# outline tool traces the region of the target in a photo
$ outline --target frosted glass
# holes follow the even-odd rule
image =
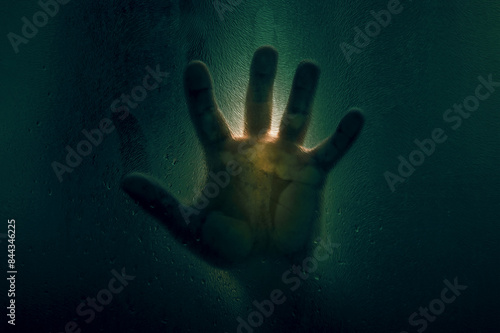
[[[80,0],[59,5],[59,10],[27,43],[19,44],[17,54],[8,38],[4,38],[0,66],[2,94],[0,116],[3,187],[1,213],[3,220],[16,219],[17,296],[17,328],[7,327],[7,331],[62,332],[67,322],[74,320],[83,332],[237,332],[239,316],[246,319],[274,288],[283,290],[288,299],[257,327],[254,332],[414,332],[424,324],[410,324],[409,317],[441,296],[446,280],[468,286],[434,321],[427,321],[429,332],[498,332],[498,261],[500,162],[500,85],[484,85],[490,74],[494,82],[500,82],[500,5],[494,1],[401,1],[400,10],[364,47],[356,47],[356,26],[363,31],[375,15],[398,1],[303,1],[293,0],[217,1],[231,9],[219,14],[213,2],[197,0],[107,1]],[[326,236],[341,246],[294,292],[280,279],[283,272],[266,263],[268,271],[222,270],[211,266],[191,254],[150,216],[140,209],[118,186],[122,175],[133,170],[149,172],[163,181],[178,199],[188,203],[203,183],[207,171],[200,146],[188,114],[182,85],[183,69],[190,60],[203,60],[212,72],[217,100],[233,132],[243,134],[243,109],[250,63],[255,49],[268,43],[280,52],[274,98],[273,133],[277,132],[297,64],[303,59],[312,59],[322,68],[306,145],[312,147],[331,134],[350,107],[361,107],[366,117],[365,126],[357,142],[330,174],[325,189],[321,214]],[[135,124],[123,123],[135,148],[122,147],[118,130],[110,131],[70,173],[64,173],[60,183],[51,163],[65,163],[68,146],[74,150],[85,137],[82,131],[96,129],[104,118],[110,118],[113,101],[142,83],[148,67],[170,73],[132,111],[141,130],[132,130]],[[122,268],[135,277],[89,324],[75,310],[88,297],[95,297]],[[404,181],[396,183],[393,192],[384,174],[388,172],[398,176],[399,156],[407,160],[421,141],[432,137],[434,128],[441,128],[446,137]],[[41,6],[36,1],[21,1],[3,6],[0,23],[3,32],[22,34],[23,15],[31,19]],[[472,103],[479,84],[483,95],[489,93],[467,117],[445,112],[459,103]],[[357,48],[347,60],[342,42]],[[3,249],[7,238],[0,238]]]

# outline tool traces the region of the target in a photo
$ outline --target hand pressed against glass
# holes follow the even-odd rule
[[[185,70],[184,83],[186,96],[191,118],[203,147],[208,168],[207,185],[191,207],[182,206],[159,182],[148,175],[135,172],[126,176],[122,183],[123,189],[145,209],[156,217],[181,241],[187,243],[190,249],[214,265],[228,265],[259,257],[292,255],[307,249],[318,226],[321,195],[327,174],[349,148],[362,129],[364,119],[359,110],[351,110],[341,121],[333,135],[311,150],[302,146],[307,129],[320,72],[314,62],[302,61],[296,71],[289,100],[276,138],[269,135],[271,121],[273,85],[277,67],[278,54],[274,48],[265,45],[256,51],[252,61],[245,108],[245,128],[243,137],[234,137],[218,107],[214,96],[212,79],[205,64],[198,61],[191,62]]]

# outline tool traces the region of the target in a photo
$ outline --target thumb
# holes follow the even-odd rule
[[[133,199],[137,201],[142,208],[155,217],[172,233],[182,241],[186,241],[194,237],[199,225],[199,218],[196,210],[181,204],[173,197],[157,179],[147,174],[137,172],[133,172],[125,176],[121,183],[123,190]]]

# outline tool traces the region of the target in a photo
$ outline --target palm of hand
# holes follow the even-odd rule
[[[304,61],[297,68],[288,104],[281,123],[278,137],[271,137],[269,133],[272,105],[272,91],[277,65],[277,53],[272,47],[262,47],[256,51],[252,62],[245,111],[245,137],[234,138],[215,102],[211,77],[206,66],[200,62],[190,62],[185,73],[185,90],[191,117],[203,146],[209,172],[205,187],[189,207],[179,204],[158,181],[145,174],[133,173],[125,177],[122,184],[125,191],[148,211],[159,219],[180,240],[187,243],[192,250],[213,264],[224,265],[262,256],[291,255],[308,248],[311,239],[318,230],[318,214],[322,189],[328,172],[348,149],[359,133],[363,124],[363,117],[359,111],[353,110],[344,117],[333,135],[310,151],[301,146],[305,136],[319,75],[319,68],[311,62]]]

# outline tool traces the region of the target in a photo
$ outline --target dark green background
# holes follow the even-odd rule
[[[443,112],[474,92],[480,75],[500,80],[500,2],[491,0],[402,1],[403,10],[349,65],[338,44],[353,42],[355,26],[362,28],[372,19],[369,11],[385,9],[387,1],[361,0],[310,1],[288,0],[244,0],[221,21],[211,1],[129,0],[72,0],[16,54],[5,36],[0,46],[0,130],[2,190],[0,214],[6,234],[6,219],[17,219],[17,325],[6,332],[60,332],[68,320],[78,320],[84,332],[236,332],[236,316],[246,316],[252,308],[253,289],[281,287],[242,284],[229,273],[210,267],[196,258],[131,201],[119,188],[119,179],[130,168],[148,169],[166,182],[177,197],[187,201],[201,185],[206,172],[199,145],[183,99],[182,70],[190,59],[206,61],[214,78],[219,105],[234,131],[242,133],[244,97],[251,57],[256,48],[267,43],[276,47],[280,54],[275,96],[275,127],[284,108],[297,62],[305,58],[314,59],[322,70],[312,121],[305,145],[311,147],[330,134],[350,106],[363,108],[367,123],[357,143],[332,172],[325,191],[323,215],[327,234],[341,246],[334,259],[323,263],[298,298],[296,312],[278,311],[255,332],[418,332],[408,324],[408,316],[440,295],[444,279],[455,279],[469,287],[427,328],[426,332],[500,332],[499,242],[500,208],[500,88],[455,132],[442,119]],[[129,165],[121,164],[117,131],[111,134],[60,184],[51,167],[52,161],[64,162],[66,144],[74,147],[83,137],[80,130],[96,128],[101,118],[109,116],[112,99],[140,84],[146,67],[158,65],[172,75],[134,111],[145,134],[150,165],[140,158]],[[449,138],[392,194],[382,174],[386,171],[396,172],[398,155],[408,156],[415,147],[413,140],[428,138],[435,127],[443,128]],[[107,286],[112,270],[124,268],[137,278],[88,326],[74,312],[78,303]],[[31,17],[39,8],[36,1],[0,1],[0,31],[20,33],[23,16]],[[6,262],[6,241],[0,243]]]

